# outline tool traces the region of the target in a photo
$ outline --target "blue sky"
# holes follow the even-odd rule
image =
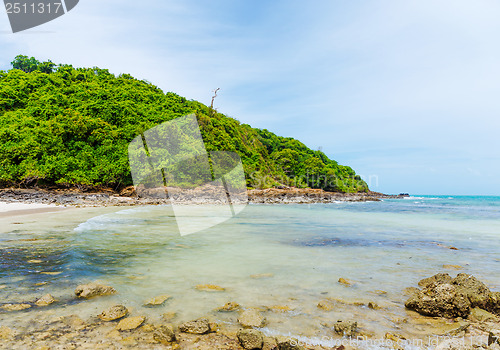
[[[186,0],[182,1],[153,0],[141,2],[83,0],[67,15],[29,31],[12,34],[5,12],[0,12],[0,69],[8,69],[10,62],[18,53],[77,66],[98,66],[114,73],[129,73],[138,78],[149,80],[163,89],[209,104],[213,89],[221,88],[215,104],[219,111],[251,125],[268,129],[280,135],[295,137],[314,149],[321,148],[327,155],[343,164],[350,165],[370,183],[372,190],[390,193],[408,192],[416,194],[483,194],[500,195],[500,20],[500,2],[493,0],[384,0],[238,1],[221,0],[205,1]]]

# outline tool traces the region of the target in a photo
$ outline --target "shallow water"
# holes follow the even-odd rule
[[[422,278],[441,272],[473,274],[495,290],[500,290],[500,242],[500,197],[412,197],[407,199],[362,203],[344,203],[301,205],[250,205],[233,219],[207,230],[186,236],[179,235],[172,209],[168,206],[121,208],[72,208],[61,212],[0,218],[0,303],[31,301],[48,292],[62,301],[52,307],[13,313],[0,312],[0,324],[31,329],[34,318],[39,323],[56,315],[77,314],[84,319],[93,317],[112,304],[121,303],[132,309],[132,313],[148,316],[151,321],[159,320],[163,312],[176,311],[178,322],[209,315],[222,323],[237,321],[235,313],[219,313],[212,311],[229,301],[235,301],[245,307],[288,306],[289,312],[266,312],[269,334],[291,334],[308,338],[333,335],[328,325],[339,320],[357,320],[363,331],[376,335],[400,328],[397,319],[406,317],[403,289],[415,285]],[[72,296],[76,284],[98,280],[113,286],[119,291],[118,295],[81,302],[75,301]],[[335,310],[328,312],[316,308],[318,302],[326,297],[347,301],[377,302],[384,310],[372,310],[366,307],[337,303]],[[152,309],[143,306],[144,301],[159,294],[168,294],[173,297],[162,306]],[[193,288],[199,284],[215,284],[227,289],[223,292],[202,292]],[[353,286],[347,287],[337,282],[340,277],[356,281]],[[461,265],[461,271],[447,270],[442,265]],[[375,290],[387,291],[384,295],[373,294]],[[416,327],[407,331],[417,333],[422,330]],[[257,274],[268,274],[259,278],[249,277]]]

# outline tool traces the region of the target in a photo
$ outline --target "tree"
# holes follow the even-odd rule
[[[35,57],[28,58],[28,56],[22,55],[18,55],[11,63],[14,69],[18,69],[23,71],[26,73],[30,73],[35,71],[39,71],[43,73],[47,73],[48,74],[53,72],[56,66],[56,64],[49,60],[44,62],[39,62]]]

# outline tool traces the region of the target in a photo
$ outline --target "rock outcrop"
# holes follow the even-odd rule
[[[410,296],[405,305],[408,308],[426,316],[454,318],[455,317],[468,317],[472,309],[479,308],[493,313],[498,315],[500,310],[500,293],[490,291],[486,285],[471,275],[462,273],[453,278],[447,274],[439,274],[422,280],[418,283],[423,289]]]

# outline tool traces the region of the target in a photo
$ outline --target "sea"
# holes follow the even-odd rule
[[[215,226],[184,236],[180,236],[175,215],[170,205],[131,207],[70,208],[56,212],[0,217],[0,304],[30,302],[49,292],[60,302],[46,308],[33,308],[19,312],[0,311],[0,324],[27,330],[56,316],[75,314],[84,319],[90,319],[112,304],[122,304],[128,307],[133,315],[145,315],[151,323],[161,322],[162,313],[175,312],[174,324],[206,316],[222,325],[237,325],[238,312],[221,312],[216,310],[228,302],[238,303],[243,308],[258,308],[267,318],[264,334],[292,336],[305,343],[334,346],[340,337],[333,329],[337,321],[356,321],[360,333],[372,339],[383,339],[388,332],[404,334],[407,339],[424,337],[437,331],[435,324],[404,308],[406,287],[416,287],[420,279],[444,272],[454,276],[459,273],[472,274],[494,290],[500,291],[500,196],[412,196],[399,199],[386,199],[376,202],[342,202],[325,204],[249,205],[234,217]],[[82,302],[75,299],[73,291],[77,285],[97,280],[115,288],[119,294]],[[146,300],[164,293],[172,297],[163,305],[153,308],[144,306]],[[225,291],[204,291],[197,289],[199,285],[221,286]],[[325,300],[334,307],[330,310],[319,308],[317,304]],[[371,343],[360,343],[359,348],[381,348]],[[350,281],[349,285],[338,282],[341,278]]]

